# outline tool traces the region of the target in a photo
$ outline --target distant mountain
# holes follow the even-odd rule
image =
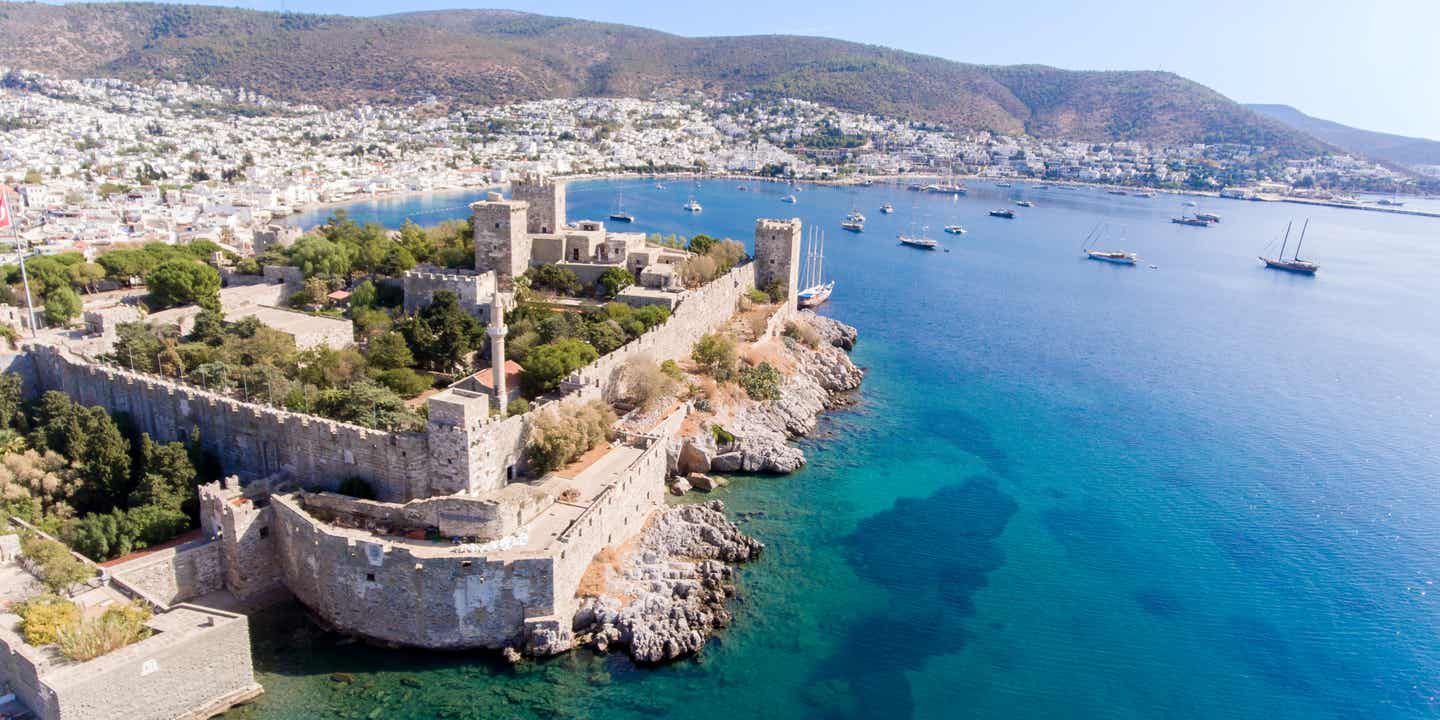
[[[1424,139],[1365,130],[1310,116],[1291,106],[1275,104],[1248,104],[1248,108],[1297,130],[1311,135],[1338,148],[1380,162],[1407,167],[1422,165],[1440,165],[1440,142]]]
[[[646,97],[655,91],[747,92],[812,100],[842,108],[1016,134],[1084,141],[1237,142],[1268,145],[1290,156],[1324,151],[1315,139],[1257,114],[1206,87],[1167,72],[1079,72],[1040,66],[979,66],[869,45],[816,37],[774,36],[687,38],[640,28],[498,10],[437,11],[372,18],[271,13],[218,7],[129,3],[56,5],[0,2],[0,62],[67,76],[107,76],[139,81],[160,78],[251,89],[273,97],[333,105],[348,102],[404,102],[430,96],[486,104],[589,95]]]

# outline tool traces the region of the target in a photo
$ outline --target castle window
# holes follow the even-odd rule
[[[376,577],[374,573],[366,573],[366,580],[369,582],[376,582]]]
[[[501,225],[500,221],[495,223],[495,228],[498,229],[500,229]]]
[[[464,560],[460,565],[464,568],[468,568],[472,566],[472,561],[468,560]]]
[[[260,538],[264,539],[269,537],[269,530],[268,526],[260,527],[259,534]]]

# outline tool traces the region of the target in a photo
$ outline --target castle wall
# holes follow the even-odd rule
[[[410,547],[388,543],[316,522],[289,496],[276,496],[271,503],[275,513],[277,554],[288,588],[309,608],[334,626],[385,642],[433,648],[502,647],[518,643],[527,615],[552,613],[554,602],[553,563],[544,557],[501,559],[449,553],[443,546],[419,558]]]
[[[222,560],[220,543],[207,539],[150,553],[131,561],[109,568],[112,577],[153,603],[166,607],[223,589],[225,585],[225,567]]]
[[[526,232],[528,205],[522,201],[506,201],[498,198],[498,194],[492,194],[492,199],[472,204],[472,225],[475,242],[475,269],[479,272],[494,271],[496,285],[502,289],[509,290],[514,279],[529,269],[531,254],[531,241]]]
[[[452,272],[432,272],[412,270],[406,272],[403,277],[404,311],[412,315],[431,303],[435,292],[445,290],[453,292],[457,295],[461,307],[485,323],[489,323],[489,301],[495,290],[495,276],[494,272],[474,273]]]
[[[589,386],[598,388],[609,398],[616,388],[619,371],[632,356],[648,355],[658,362],[667,358],[688,357],[695,342],[702,336],[724,325],[734,313],[740,298],[755,285],[756,263],[749,263],[739,266],[701,288],[688,294],[666,322],[650,330],[633,341],[577,371],[565,380],[568,387]]]
[[[160,442],[187,440],[192,429],[198,428],[202,445],[218,457],[224,473],[253,477],[265,476],[284,471],[315,485],[335,490],[346,477],[361,476],[370,482],[380,498],[399,500],[430,495],[429,461],[424,433],[391,433],[345,424],[250,403],[140,373],[89,363],[48,345],[29,347],[41,390],[60,390],[80,404],[101,406],[110,411],[127,413],[138,429]]]

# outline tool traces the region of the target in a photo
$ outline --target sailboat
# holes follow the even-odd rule
[[[1319,269],[1318,264],[1300,259],[1299,254],[1308,225],[1308,218],[1304,225],[1294,253],[1290,260],[1286,260],[1284,254],[1293,223],[1287,223],[1287,228],[1278,257],[1273,258],[1259,257],[1266,268],[1307,275],[1314,275]]]
[[[1129,266],[1135,266],[1139,258],[1135,253],[1121,250],[1101,250],[1091,249],[1091,245],[1105,236],[1108,225],[1103,223],[1096,225],[1085,238],[1082,244],[1082,250],[1089,259],[1104,262]]]
[[[703,207],[697,201],[692,194],[687,202],[683,205],[683,209],[688,212],[696,213],[703,212]]]
[[[620,192],[616,210],[608,215],[609,219],[620,222],[631,223],[635,220],[634,216],[624,211],[623,204],[623,192]]]
[[[810,240],[800,284],[805,288],[798,292],[798,306],[803,309],[817,306],[827,301],[834,288],[834,281],[823,282],[823,261],[824,235],[818,228],[811,226],[810,231]]]

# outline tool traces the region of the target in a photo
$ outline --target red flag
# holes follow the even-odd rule
[[[0,229],[11,227],[12,221],[8,204],[8,196],[4,191],[0,191]]]

